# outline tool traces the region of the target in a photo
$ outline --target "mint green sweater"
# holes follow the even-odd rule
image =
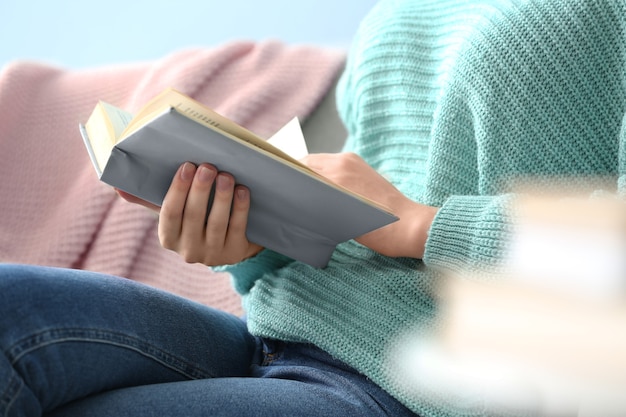
[[[437,402],[420,390],[412,390],[389,367],[388,359],[403,332],[409,329],[426,333],[436,325],[436,303],[431,293],[437,278],[436,267],[465,268],[497,264],[503,257],[510,223],[506,207],[513,195],[515,180],[531,177],[545,185],[565,179],[567,184],[580,185],[590,176],[608,178],[611,189],[626,188],[626,128],[622,126],[626,105],[626,6],[623,0],[382,0],[363,22],[357,34],[338,91],[338,108],[350,134],[345,149],[359,154],[411,199],[440,208],[431,228],[423,260],[386,258],[352,241],[338,246],[328,267],[319,270],[269,251],[229,268],[236,288],[243,296],[251,333],[261,336],[315,344],[363,373],[423,417],[484,415],[480,398],[440,398]]]

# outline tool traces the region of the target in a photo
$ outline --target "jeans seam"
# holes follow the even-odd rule
[[[4,402],[6,405],[5,412],[3,413],[3,417],[7,417],[10,410],[13,404],[18,397],[20,393],[23,388],[23,384],[14,376],[12,376],[5,390],[1,393],[0,398],[0,402]]]
[[[160,348],[131,335],[107,330],[88,328],[71,328],[67,329],[46,329],[23,338],[8,348],[7,356],[13,366],[25,355],[36,350],[52,344],[70,342],[101,343],[128,349],[154,361],[190,379],[208,378],[213,377],[210,373],[177,356],[171,354]]]

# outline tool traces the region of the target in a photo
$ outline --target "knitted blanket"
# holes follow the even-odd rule
[[[201,265],[186,264],[176,254],[160,248],[156,231],[158,220],[155,215],[142,207],[125,202],[109,187],[99,181],[82,142],[78,129],[79,122],[85,122],[99,99],[133,112],[166,87],[175,87],[262,136],[269,136],[294,116],[305,118],[316,106],[333,83],[343,63],[343,52],[313,47],[284,45],[277,42],[234,42],[209,48],[183,50],[156,61],[79,70],[69,70],[31,62],[13,62],[0,72],[0,239],[0,262],[28,263],[91,270],[129,278],[173,292],[211,306],[236,313],[241,312],[240,302],[226,275],[214,272]]]

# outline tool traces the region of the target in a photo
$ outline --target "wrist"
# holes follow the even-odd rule
[[[423,205],[418,203],[413,203],[415,206],[410,217],[412,223],[409,228],[410,233],[408,234],[409,240],[407,243],[407,247],[411,252],[411,257],[420,259],[424,256],[426,244],[432,224],[439,208],[430,206]]]

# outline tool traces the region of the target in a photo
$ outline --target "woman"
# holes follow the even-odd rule
[[[393,415],[448,416],[489,414],[478,391],[449,396],[429,390],[428,381],[414,386],[394,361],[403,339],[416,344],[437,325],[434,294],[439,269],[465,270],[500,264],[504,258],[511,227],[509,212],[517,181],[534,178],[543,186],[563,181],[582,186],[588,176],[610,176],[620,188],[626,183],[625,134],[621,124],[626,108],[626,9],[620,0],[601,2],[581,0],[452,1],[382,0],[361,24],[338,91],[339,109],[350,135],[343,155],[311,155],[304,162],[343,185],[383,203],[396,213],[401,221],[339,246],[327,268],[315,269],[249,243],[244,233],[250,196],[245,186],[235,186],[235,179],[209,165],[183,165],[175,177],[160,213],[159,233],[163,246],[181,254],[188,261],[221,266],[232,274],[235,288],[243,295],[247,321],[126,281],[85,272],[3,265],[0,294],[3,319],[0,323],[0,409],[6,416],[151,415]],[[208,190],[215,181],[217,193],[205,229],[204,219]]]

